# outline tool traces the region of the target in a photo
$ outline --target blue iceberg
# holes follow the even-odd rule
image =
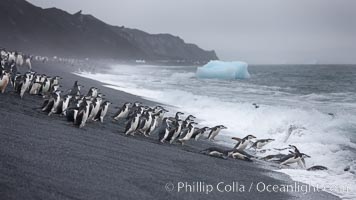
[[[225,79],[246,79],[250,78],[250,75],[248,71],[248,64],[244,62],[238,61],[229,62],[219,61],[210,61],[210,62],[203,66],[197,68],[196,77],[199,78],[204,78]]]

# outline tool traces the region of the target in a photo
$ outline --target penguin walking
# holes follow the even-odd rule
[[[191,122],[188,127],[188,131],[186,135],[182,138],[177,140],[183,145],[184,145],[184,144],[186,141],[190,140],[195,130],[195,126],[194,125],[198,124],[195,122]]]
[[[84,127],[86,125],[87,119],[89,115],[89,113],[90,101],[84,101],[81,105],[81,107],[77,110],[78,111],[74,110],[74,119],[75,117],[74,124],[76,125],[80,128]]]
[[[90,97],[96,98],[98,94],[98,90],[99,91],[97,88],[93,87],[91,87],[88,92],[87,95],[88,96],[92,96]]]
[[[40,90],[40,91],[42,95],[47,95],[45,94],[49,93],[50,88],[51,84],[51,79],[50,77],[46,77],[44,81]]]
[[[193,133],[192,138],[196,140],[194,141],[196,141],[206,132],[211,128],[207,127],[204,127],[202,128],[201,128],[197,130]]]
[[[53,105],[49,113],[48,112],[48,116],[50,116],[54,113],[57,113],[58,107],[61,100],[61,99],[60,95],[61,91],[57,91],[53,94],[53,98],[54,100]]]
[[[60,114],[62,116],[66,116],[67,112],[67,109],[69,105],[70,99],[71,101],[72,96],[68,95],[67,95],[62,99],[61,100],[58,106],[56,114]]]
[[[133,104],[131,103],[127,102],[119,109],[118,113],[117,111],[113,117],[114,120],[117,121],[121,118],[125,118],[127,117],[129,113],[130,107]]]
[[[43,84],[39,81],[41,81],[41,77],[40,75],[36,75],[33,83],[32,84],[31,88],[30,89],[29,94],[33,95],[37,95],[39,92],[42,85]]]
[[[45,100],[42,106],[42,108],[41,106],[43,112],[50,113],[52,110],[54,106],[58,106],[54,104],[58,103],[57,102],[58,98],[60,98],[59,96],[61,91],[57,91],[53,93],[49,98]],[[53,113],[49,114],[49,117],[51,114]]]
[[[248,135],[242,139],[235,137],[231,138],[234,140],[236,140],[239,142],[235,145],[234,149],[241,150],[245,150],[248,145],[252,139],[256,138],[256,137],[252,135]]]
[[[158,130],[158,134],[159,138],[158,138],[161,143],[165,143],[164,142],[168,136],[170,129],[170,125],[168,124],[172,121],[170,119],[166,117],[167,118],[164,118],[161,125]]]
[[[219,134],[222,129],[226,129],[228,128],[223,125],[219,125],[217,126],[216,126],[210,129],[210,132],[208,136],[208,140],[215,140],[215,137]]]
[[[153,117],[152,119],[152,112],[153,111],[150,110],[146,111],[144,115],[141,116],[138,129],[138,132],[142,133],[144,136],[148,137],[148,135],[146,135],[146,131],[150,128],[152,121]]]
[[[20,95],[21,99],[22,99],[25,93],[28,89],[30,85],[31,81],[31,79],[30,75],[27,74],[25,77],[25,79],[23,81],[22,86],[21,84]]]
[[[100,109],[102,101],[102,98],[100,97],[98,97],[94,99],[91,105],[90,113],[88,119],[89,120],[95,121],[94,120],[94,119],[97,115]]]
[[[159,119],[159,115],[155,114],[152,115],[152,120],[151,124],[147,130],[145,134],[146,135],[150,136],[152,132],[156,129],[158,120]]]
[[[139,120],[141,115],[140,113],[136,113],[132,119],[127,123],[125,131],[125,135],[130,135],[128,134],[134,135],[135,132],[139,124]]]
[[[182,122],[182,120],[178,120],[178,121],[173,122],[173,124],[175,127],[176,128],[172,128],[169,132],[166,138],[165,139],[167,142],[168,140],[171,145],[176,139],[180,133],[182,129],[183,120]]]
[[[100,108],[95,118],[94,117],[94,121],[98,121],[98,120],[102,123],[104,122],[104,118],[106,115],[108,110],[111,103],[112,102],[106,101],[100,106]]]

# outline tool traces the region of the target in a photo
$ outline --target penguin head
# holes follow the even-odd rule
[[[222,129],[226,129],[228,128],[223,125],[219,125],[219,128]]]
[[[176,114],[177,116],[182,115],[184,115],[184,113],[178,111]]]
[[[249,140],[256,138],[255,136],[251,135],[247,135],[245,138]]]
[[[186,118],[191,120],[193,119],[196,119],[196,117],[192,115],[190,115]]]
[[[290,148],[294,150],[298,149],[297,148],[297,147],[293,145],[289,145],[289,149]]]
[[[312,157],[306,154],[302,153],[301,153],[301,158],[310,158]]]
[[[271,142],[276,140],[275,139],[267,139],[267,142]]]
[[[202,129],[204,132],[209,130],[211,128],[207,127],[203,127]]]

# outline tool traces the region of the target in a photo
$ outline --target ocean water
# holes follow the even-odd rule
[[[266,149],[286,147],[289,143],[295,145],[303,152],[311,156],[306,162],[307,167],[322,165],[328,167],[328,171],[311,172],[297,168],[278,170],[291,176],[292,179],[320,187],[343,186],[349,190],[326,190],[345,199],[356,199],[356,78],[356,66],[264,66],[250,66],[249,71],[251,75],[251,79],[237,80],[198,79],[195,77],[196,67],[139,65],[135,66],[125,65],[117,65],[105,71],[98,73],[94,73],[82,71],[77,73],[78,75],[101,81],[104,86],[134,94],[149,99],[169,105],[171,110],[178,110],[197,116],[201,126],[225,125],[229,128],[221,132],[217,139],[220,144],[231,146],[235,143],[228,138],[232,136],[243,137],[248,134],[252,134],[261,139],[274,138],[276,141],[266,146]],[[286,141],[288,129],[291,125],[297,127]],[[260,106],[257,110],[251,103],[256,103]],[[349,166],[350,171],[343,171]],[[273,152],[267,150],[266,154]]]

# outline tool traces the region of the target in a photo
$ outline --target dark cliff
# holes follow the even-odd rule
[[[168,34],[150,34],[136,29],[132,29],[114,26],[109,25],[90,15],[84,15],[80,12],[71,14],[56,8],[44,9],[35,6],[24,0],[0,0],[0,46],[33,53],[50,56],[54,55],[70,57],[85,57],[100,58],[123,59],[128,60],[132,59],[161,60],[173,61],[178,60],[190,62],[201,61],[206,61],[218,59],[214,51],[206,51],[193,44],[188,44],[178,37]]]

